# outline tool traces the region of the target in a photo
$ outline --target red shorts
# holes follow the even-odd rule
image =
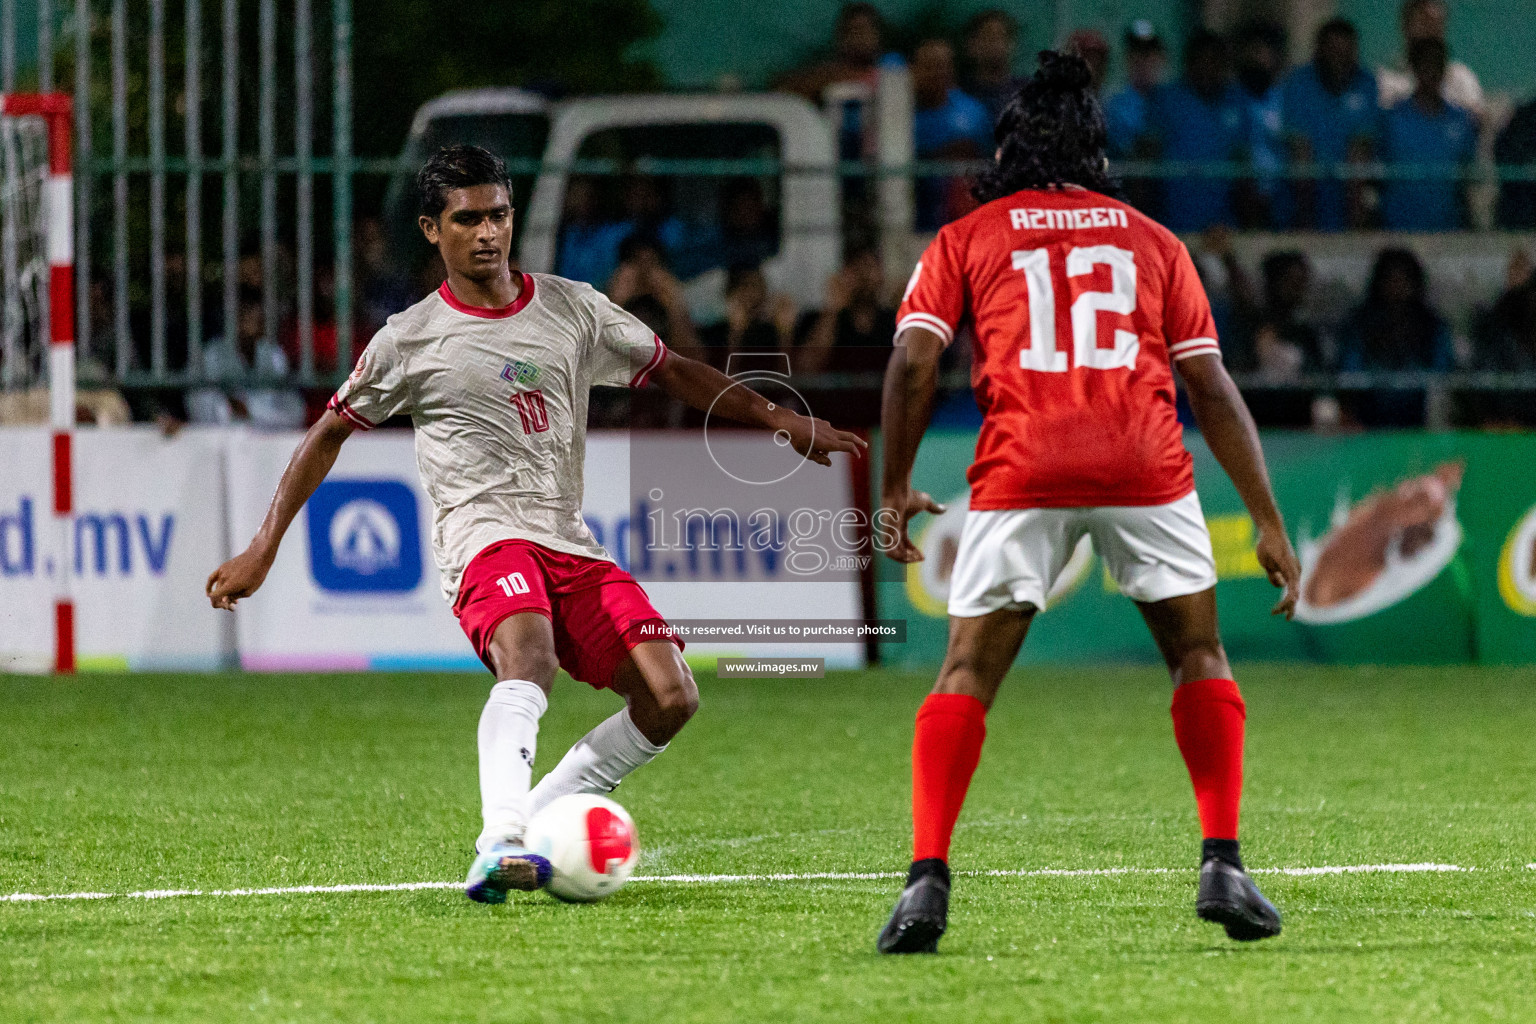
[[[613,562],[554,551],[525,540],[505,540],[490,545],[478,553],[465,569],[453,610],[480,659],[495,673],[489,654],[492,635],[501,622],[515,613],[534,612],[551,618],[558,662],[574,679],[605,689],[632,647],[657,638],[653,627],[666,624],[632,576]],[[684,642],[671,638],[681,650]]]

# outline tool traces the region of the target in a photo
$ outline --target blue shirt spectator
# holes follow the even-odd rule
[[[1282,178],[1286,156],[1282,111],[1282,90],[1279,77],[1284,66],[1285,34],[1276,24],[1257,19],[1245,25],[1238,34],[1237,80],[1243,105],[1246,130],[1245,147],[1255,172],[1254,190],[1243,197],[1254,200],[1238,211],[1245,227],[1285,227],[1291,222],[1290,192]]]
[[[1471,115],[1441,98],[1441,90],[1447,58],[1446,45],[1439,39],[1416,39],[1410,49],[1410,61],[1418,86],[1414,95],[1383,113],[1381,121],[1381,154],[1388,164],[1438,176],[1388,180],[1382,191],[1383,224],[1390,230],[1429,231],[1454,230],[1465,226],[1460,170],[1475,158],[1476,128]]]
[[[1214,95],[1204,96],[1184,81],[1167,86],[1158,92],[1153,111],[1152,130],[1160,142],[1160,157],[1166,161],[1221,162],[1241,159],[1245,151],[1247,127],[1241,98],[1233,85],[1224,83]],[[1228,177],[1192,176],[1169,179],[1165,187],[1165,222],[1173,231],[1199,231],[1216,224],[1233,224],[1232,181]]]
[[[990,155],[994,147],[991,121],[986,106],[955,86],[953,49],[947,41],[932,38],[920,44],[912,60],[912,78],[914,101],[913,137],[915,154],[918,159],[977,159]],[[956,178],[918,177],[914,185],[915,225],[919,230],[935,230],[952,217],[948,199]]]
[[[1154,93],[1153,89],[1144,90],[1128,84],[1113,93],[1105,100],[1103,105],[1108,135],[1108,153],[1113,158],[1119,159],[1134,157],[1136,141],[1146,134],[1149,125]]]
[[[993,144],[992,129],[985,106],[957,88],[950,88],[943,104],[935,108],[915,110],[914,115],[914,147],[920,158],[941,152],[956,142],[968,143],[983,156]]]
[[[974,14],[967,23],[962,39],[965,73],[963,77],[964,91],[986,106],[990,125],[995,124],[1006,104],[1027,80],[1015,75],[1012,70],[1019,26],[1014,18],[1003,10],[993,8]]]
[[[1285,184],[1281,179],[1285,163],[1285,148],[1283,126],[1282,90],[1278,84],[1257,95],[1240,89],[1244,108],[1243,121],[1246,128],[1245,147],[1255,170],[1257,190],[1267,205],[1266,223],[1257,226],[1284,227],[1289,225],[1291,206]]]
[[[1241,160],[1246,154],[1248,129],[1240,90],[1231,82],[1226,44],[1221,37],[1204,29],[1195,33],[1186,45],[1184,78],[1157,91],[1153,104],[1150,133],[1156,141],[1157,155],[1164,161],[1204,164]],[[1199,231],[1216,224],[1235,224],[1232,179],[1226,175],[1192,174],[1168,179],[1164,191],[1164,223],[1174,231]]]
[[[1476,129],[1468,113],[1443,102],[1438,113],[1427,112],[1412,98],[1382,114],[1382,153],[1389,164],[1443,174],[1443,178],[1388,181],[1383,189],[1382,210],[1384,226],[1390,230],[1419,231],[1455,230],[1465,226],[1460,182],[1456,176],[1475,156]]]
[[[1282,103],[1285,131],[1293,141],[1299,158],[1323,165],[1339,165],[1374,147],[1377,129],[1376,80],[1359,64],[1357,35],[1354,26],[1345,19],[1333,19],[1318,29],[1313,61],[1294,70],[1284,82]],[[1350,226],[1346,184],[1336,178],[1321,178],[1312,185],[1311,224],[1301,224],[1325,231],[1340,231]]]
[[[604,289],[618,266],[620,244],[632,235],[653,239],[662,246],[676,274],[685,279],[716,265],[700,230],[666,212],[667,200],[660,183],[649,177],[633,176],[622,182],[623,218],[614,221],[598,216],[596,189],[590,178],[573,178],[567,186],[556,263],[556,274]]]
[[[566,225],[560,232],[556,272],[559,276],[588,283],[599,289],[605,288],[618,264],[618,249],[623,240],[633,232],[633,225],[621,221],[594,224],[574,223]]]
[[[1154,94],[1162,85],[1166,64],[1164,44],[1149,21],[1141,19],[1132,23],[1125,35],[1124,48],[1126,71],[1126,84],[1106,98],[1103,103],[1108,135],[1108,153],[1113,158],[1131,158],[1137,156],[1137,143],[1148,131]]]

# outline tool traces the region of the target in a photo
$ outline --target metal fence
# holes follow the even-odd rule
[[[56,46],[52,4],[39,0],[36,25],[38,59],[34,81],[16,79],[14,0],[4,0],[0,20],[0,83],[5,90],[66,88],[74,97],[76,161],[75,194],[77,337],[81,360],[123,384],[177,385],[203,379],[207,346],[216,338],[231,339],[241,315],[241,288],[258,293],[265,329],[290,319],[297,336],[297,381],[314,382],[315,282],[321,259],[328,262],[339,365],[350,364],[352,303],[351,0],[301,0],[181,0],[76,0],[62,29],[72,46]],[[55,80],[55,65],[69,66],[72,83]],[[329,177],[329,201],[316,190]],[[316,214],[329,205],[329,224]]]

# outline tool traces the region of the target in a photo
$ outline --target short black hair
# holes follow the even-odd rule
[[[440,216],[447,204],[447,194],[452,190],[489,184],[500,185],[506,189],[510,202],[512,194],[512,184],[503,160],[483,147],[464,145],[453,145],[441,148],[428,159],[417,174],[416,185],[420,214],[435,219]]]
[[[636,258],[644,251],[651,250],[665,267],[668,260],[664,245],[651,232],[635,231],[625,237],[618,245],[617,254],[619,262],[627,262]]]
[[[1209,55],[1224,61],[1229,58],[1229,49],[1226,39],[1218,33],[1202,27],[1190,34],[1186,40],[1184,50],[1184,58],[1187,65],[1202,56]]]
[[[1320,44],[1325,38],[1336,35],[1346,37],[1352,40],[1358,40],[1358,30],[1354,23],[1345,17],[1334,17],[1324,22],[1316,31],[1315,41]]]
[[[1379,253],[1373,266],[1366,292],[1367,302],[1379,303],[1387,274],[1399,270],[1408,277],[1414,294],[1413,302],[1422,303],[1427,301],[1427,276],[1422,263],[1413,251],[1405,247],[1387,247]]]
[[[1273,49],[1283,58],[1287,49],[1288,39],[1285,29],[1277,23],[1267,19],[1255,18],[1244,22],[1233,36],[1240,47],[1258,43]]]
[[[1001,23],[1010,38],[1016,39],[1019,33],[1020,27],[1018,20],[1006,11],[999,8],[989,8],[976,13],[969,18],[965,24],[963,32],[963,37],[968,39],[976,34],[990,22],[996,21]]]
[[[1080,55],[1046,50],[1038,54],[1039,67],[1032,77],[1017,91],[1004,108],[993,131],[999,152],[994,165],[980,176],[971,192],[983,204],[1025,189],[1044,189],[1073,184],[1106,194],[1115,192],[1106,170],[1107,132],[1103,113],[1092,87],[1092,77],[1087,64]]]
[[[879,9],[871,2],[851,2],[845,4],[840,8],[836,21],[836,29],[841,30],[851,21],[861,18],[871,19],[883,32],[884,24],[884,19]]]
[[[1271,283],[1290,270],[1297,267],[1310,271],[1310,264],[1305,254],[1298,250],[1282,250],[1269,253],[1262,261],[1262,273],[1266,283]]]

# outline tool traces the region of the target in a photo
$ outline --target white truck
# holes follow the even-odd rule
[[[843,244],[843,202],[837,174],[838,138],[846,111],[856,104],[875,126],[870,133],[875,164],[902,168],[911,162],[911,92],[905,68],[884,69],[877,89],[843,88],[829,98],[827,115],[802,98],[781,94],[658,94],[588,97],[554,101],[514,88],[491,88],[454,92],[430,101],[417,110],[397,175],[391,181],[384,204],[387,229],[397,251],[408,252],[415,221],[411,171],[439,147],[455,142],[482,145],[515,163],[514,198],[518,219],[516,253],[523,270],[554,273],[561,263],[560,245],[569,187],[585,161],[668,182],[668,216],[705,234],[719,228],[720,191],[727,179],[749,177],[758,181],[778,236],[762,268],[771,283],[808,309],[821,304],[826,280],[840,266]],[[892,280],[905,278],[913,259],[911,182],[902,175],[866,179],[880,247]],[[691,268],[682,275],[691,308],[701,323],[720,318],[726,267]],[[759,161],[742,176],[723,163],[724,173],[667,173],[666,160]],[[602,188],[618,189],[620,179],[610,174],[589,177]]]

